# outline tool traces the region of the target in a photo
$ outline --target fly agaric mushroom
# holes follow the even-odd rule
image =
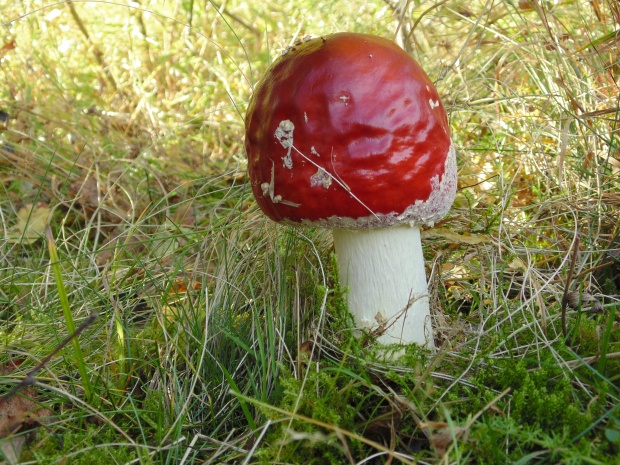
[[[420,237],[420,225],[431,225],[445,216],[453,203],[457,184],[456,154],[450,138],[447,116],[434,85],[419,65],[392,41],[372,35],[352,33],[339,33],[299,42],[274,63],[254,89],[245,118],[245,144],[253,193],[260,208],[272,220],[289,225],[332,228],[342,284],[348,287],[348,304],[358,326],[379,335],[378,340],[383,343],[415,343],[434,348],[426,277]]]

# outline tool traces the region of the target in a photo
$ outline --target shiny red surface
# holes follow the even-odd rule
[[[436,90],[428,77],[418,64],[393,42],[376,36],[350,33],[340,33],[310,40],[297,46],[275,62],[255,88],[246,115],[246,135],[245,144],[253,193],[261,209],[274,221],[315,221],[333,216],[357,218],[370,216],[369,209],[380,214],[401,213],[418,200],[427,200],[431,191],[431,177],[443,176],[444,166],[450,143],[447,117]],[[274,133],[285,119],[294,123],[290,170],[283,163],[288,151]],[[318,171],[317,164],[334,177],[328,188],[310,181]],[[264,191],[267,184],[271,184],[275,202]],[[298,206],[283,204],[278,196],[283,200]]]

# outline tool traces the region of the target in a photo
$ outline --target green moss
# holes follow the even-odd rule
[[[347,372],[336,368],[309,371],[305,382],[290,375],[280,380],[282,390],[281,401],[278,407],[289,412],[329,425],[337,426],[347,431],[355,431],[359,422],[360,404],[365,397],[364,390],[359,382],[352,380]],[[347,462],[347,454],[341,439],[332,431],[307,421],[294,417],[289,421],[269,410],[265,410],[265,414],[275,420],[281,420],[276,427],[272,428],[262,448],[256,455],[265,463],[273,463],[277,456],[283,463],[339,464]],[[346,440],[347,450],[355,456],[361,456],[362,444],[358,441]]]
[[[529,425],[537,427],[547,432],[552,431],[561,432],[565,430],[572,435],[576,435],[585,429],[592,421],[591,412],[586,412],[581,403],[579,394],[559,367],[555,364],[554,360],[550,360],[536,368],[528,369],[527,362],[508,359],[497,362],[493,368],[489,367],[478,374],[476,381],[487,389],[503,390],[510,387],[510,404],[509,408],[510,416],[521,425]]]
[[[77,429],[73,430],[58,431],[55,436],[43,430],[40,431],[36,442],[38,446],[23,450],[20,460],[24,462],[34,460],[40,465],[51,464],[65,461],[74,465],[111,464],[126,463],[137,458],[136,449],[124,438],[118,436],[113,430],[106,428],[100,428],[92,426],[81,430]]]

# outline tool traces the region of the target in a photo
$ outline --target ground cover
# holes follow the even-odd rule
[[[2,229],[0,248],[0,446],[7,462],[38,463],[617,463],[620,450],[619,214],[620,9],[615,1],[474,1],[354,2],[348,1],[228,2],[66,2],[10,0],[0,5],[0,210]],[[247,181],[242,122],[252,86],[277,56],[298,38],[342,31],[370,32],[395,39],[420,62],[435,83],[448,112],[458,153],[459,191],[448,218],[423,233],[438,351],[431,354],[410,346],[399,360],[386,362],[371,338],[351,332],[328,232],[275,226],[256,208]]]

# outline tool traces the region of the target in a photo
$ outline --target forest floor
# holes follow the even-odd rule
[[[574,1],[504,0],[330,1],[129,1],[10,1],[0,4],[0,318],[0,449],[6,463],[76,464],[425,463],[617,463],[620,450],[620,8],[615,0]],[[244,115],[254,84],[286,47],[305,35],[318,36],[340,31],[366,32],[394,39],[420,63],[437,87],[447,111],[458,156],[459,189],[447,219],[422,233],[437,351],[410,346],[394,360],[368,336],[352,330],[328,231],[277,226],[256,207],[249,185],[244,147]]]

